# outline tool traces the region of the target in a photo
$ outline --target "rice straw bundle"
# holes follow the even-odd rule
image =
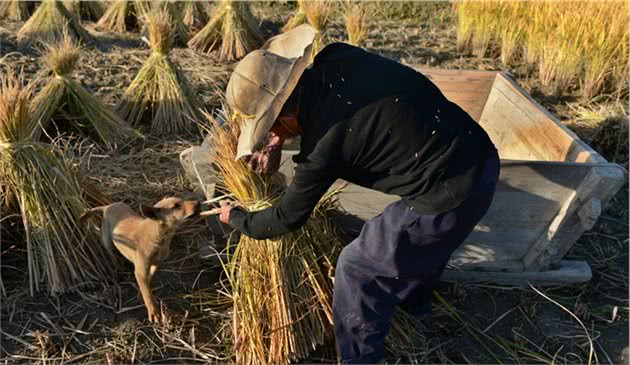
[[[335,257],[341,243],[327,213],[336,206],[334,194],[329,194],[321,200],[306,225],[297,231],[274,239],[256,240],[243,235],[224,265],[226,278],[225,289],[222,293],[232,305],[230,323],[233,336],[233,356],[238,364],[283,364],[307,357],[316,346],[321,344],[332,334],[332,281],[330,275],[334,267],[330,258]],[[236,121],[221,127],[215,125],[211,133],[211,143],[217,155],[214,161],[217,168],[220,183],[226,193],[231,193],[238,202],[249,210],[259,210],[271,206],[281,193],[282,187],[279,177],[262,177],[255,174],[241,161],[234,161],[238,132]]]
[[[306,0],[297,0],[297,4],[298,6],[297,10],[289,19],[282,29],[282,32],[287,32],[306,22],[306,17],[304,9],[304,4]]]
[[[171,18],[164,8],[156,8],[145,15],[152,52],[124,94],[118,108],[119,114],[130,123],[137,125],[144,121],[150,121],[151,127],[156,132],[165,134],[192,130],[196,121],[202,117],[200,104],[181,72],[168,56],[172,40]]]
[[[307,21],[314,29],[316,33],[313,41],[312,52],[312,58],[316,55],[322,47],[324,42],[324,35],[330,14],[331,6],[331,2],[328,0],[309,0],[304,2],[304,11]]]
[[[140,24],[139,20],[144,12],[144,2],[136,0],[114,0],[107,9],[102,17],[98,20],[97,27],[103,30],[117,32],[126,32],[135,29],[139,29]]]
[[[91,0],[63,0],[65,6],[71,14],[75,16],[75,18],[79,20],[98,21],[102,17],[104,13],[104,9],[103,5],[101,1]]]
[[[208,19],[207,13],[203,2],[190,0],[186,0],[182,2],[182,21],[185,26],[192,32],[197,32],[207,23]]]
[[[36,4],[32,1],[14,0],[5,0],[0,2],[0,19],[9,19],[19,21],[23,21],[27,19],[31,14]]]
[[[344,17],[345,25],[348,36],[348,43],[359,47],[367,35],[368,28],[367,24],[369,16],[367,6],[359,2],[350,1],[346,3],[344,7]]]
[[[140,135],[129,126],[112,110],[91,94],[80,84],[71,78],[71,74],[80,57],[80,49],[70,38],[66,32],[62,40],[46,46],[45,60],[52,73],[46,84],[33,100],[33,117],[46,128],[54,118],[57,122],[57,127],[91,135],[110,149],[116,148],[117,144]]]
[[[92,38],[86,30],[82,28],[77,19],[71,14],[68,11],[60,1],[54,0],[42,0],[40,4],[33,14],[18,32],[18,39],[20,42],[31,41],[40,41],[46,43],[50,43],[60,40],[63,36],[66,29],[70,36],[76,41],[90,42]]]
[[[171,39],[173,44],[180,46],[185,46],[190,38],[188,27],[184,24],[183,17],[184,5],[181,1],[160,0],[148,2],[143,7],[144,13],[163,10],[170,16],[172,30],[171,33]],[[148,24],[143,24],[143,29],[145,32],[148,28]],[[146,17],[143,16],[141,19],[146,22]]]
[[[112,275],[111,261],[102,244],[98,243],[93,232],[87,231],[78,224],[77,219],[88,207],[83,196],[81,180],[76,173],[76,169],[53,146],[38,142],[33,138],[38,128],[34,120],[30,116],[31,86],[22,87],[22,78],[17,78],[10,74],[0,77],[0,168],[4,182],[18,203],[25,230],[30,292],[39,291],[43,282],[50,293],[59,293],[71,288],[75,288],[95,280],[104,280]]]
[[[219,51],[219,59],[227,61],[233,61],[241,58],[251,51],[256,49],[262,44],[263,40],[259,26],[250,9],[249,4],[245,1],[222,0],[214,10],[214,14],[205,27],[200,30],[188,43],[189,47],[201,52],[208,53],[217,50]]]

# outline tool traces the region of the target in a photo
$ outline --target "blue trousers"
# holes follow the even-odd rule
[[[390,319],[396,306],[401,305],[405,309],[419,314],[430,310],[433,291],[452,253],[464,241],[488,210],[495,191],[499,173],[499,159],[494,148],[489,155],[480,178],[471,195],[457,207],[444,213],[434,215],[420,214],[411,209],[401,200],[387,206],[382,213],[365,223],[359,236],[342,250],[336,266],[335,283],[333,299],[334,332],[342,363],[374,363],[384,358],[384,340],[388,332]]]

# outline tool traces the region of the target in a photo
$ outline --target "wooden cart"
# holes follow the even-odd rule
[[[498,150],[501,158],[501,174],[496,194],[489,211],[463,245],[455,252],[443,277],[444,280],[487,281],[516,284],[553,284],[588,281],[591,277],[590,268],[586,262],[562,260],[564,256],[582,234],[593,227],[604,206],[623,184],[627,173],[621,166],[608,162],[563,125],[525,92],[505,72],[417,69],[431,79],[449,99],[462,107],[487,131]],[[399,198],[350,184],[340,196],[341,205],[351,215],[341,223],[352,233],[358,233],[362,222],[381,212],[385,206]],[[211,186],[212,181],[204,181],[199,170],[207,169],[207,159],[201,152],[185,151],[182,158],[189,176],[206,187]],[[294,167],[290,156],[297,151],[285,151],[285,162],[281,170],[291,180]]]

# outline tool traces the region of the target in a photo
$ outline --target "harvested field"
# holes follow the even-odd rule
[[[40,293],[30,297],[22,228],[16,212],[5,209],[0,214],[0,252],[2,283],[6,292],[0,311],[0,359],[6,362],[159,363],[226,362],[218,326],[224,324],[215,313],[208,313],[196,293],[213,288],[221,267],[198,256],[200,248],[224,243],[228,235],[210,234],[211,221],[200,219],[185,226],[175,235],[169,259],[156,274],[153,289],[169,319],[165,324],[151,325],[136,287],[132,265],[121,259],[116,276],[89,289],[55,296]],[[568,259],[586,260],[594,273],[591,282],[578,285],[546,287],[515,287],[487,284],[441,283],[434,298],[434,314],[420,324],[412,347],[389,349],[388,361],[428,363],[628,363],[629,320],[628,273],[628,188],[627,183],[608,204],[593,229],[584,234],[568,254]],[[407,64],[450,69],[508,70],[530,95],[607,159],[628,167],[627,91],[617,98],[603,95],[585,101],[579,91],[568,89],[560,97],[547,90],[529,65],[515,61],[508,67],[497,57],[479,57],[457,48],[457,14],[449,2],[378,3],[367,23],[369,29],[361,45],[369,50]],[[70,138],[66,141],[75,160],[84,167],[88,180],[114,201],[123,201],[136,209],[140,203],[154,203],[165,196],[196,197],[179,163],[179,152],[202,141],[200,134],[156,135],[146,125],[140,130],[146,138],[133,141],[112,153],[90,139]],[[109,33],[98,31],[94,22],[81,21],[96,41],[82,49],[82,56],[72,78],[113,109],[151,52],[138,33]],[[236,63],[221,62],[217,53],[204,54],[176,46],[169,54],[187,78],[194,93],[208,110],[219,106],[220,96]],[[37,49],[18,46],[17,33],[25,22],[5,19],[0,24],[0,75],[10,68],[23,71],[30,80],[39,80],[36,91],[42,87],[48,71]],[[254,2],[251,7],[266,37],[278,33],[294,10],[292,3]],[[324,34],[325,42],[345,40],[345,26],[342,11],[333,11]],[[309,359],[313,362],[336,362],[333,341]]]

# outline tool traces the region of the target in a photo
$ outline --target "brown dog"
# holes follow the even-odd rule
[[[114,245],[122,255],[134,264],[135,277],[148,313],[149,322],[159,322],[158,312],[152,295],[151,280],[157,269],[157,265],[169,256],[170,248],[170,243],[177,227],[186,219],[199,213],[200,205],[197,201],[185,201],[172,197],[163,199],[153,206],[141,206],[141,212],[143,216],[138,215],[126,204],[119,202],[109,205],[92,208],[81,215],[80,220],[84,220],[99,212],[104,213],[101,225],[101,236],[102,242],[114,258],[113,247]]]

